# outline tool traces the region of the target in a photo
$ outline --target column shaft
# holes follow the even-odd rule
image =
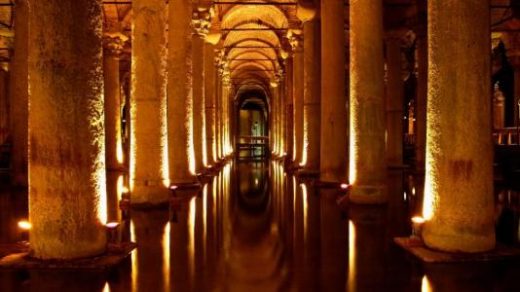
[[[347,126],[348,119],[346,94],[345,89],[345,45],[343,1],[339,0],[333,0],[331,1],[321,0],[321,32],[321,64],[324,69],[321,75],[321,94],[320,169],[320,179],[324,181],[332,181],[341,182],[346,180],[347,170],[347,135],[348,131]]]
[[[132,66],[133,72],[132,76],[131,127],[131,142],[130,184],[132,195],[132,203],[158,203],[168,200],[168,151],[167,127],[166,75],[166,40],[165,36],[166,20],[165,12],[166,6],[163,0],[146,1],[142,0],[133,1],[133,9]]]
[[[385,152],[385,123],[383,45],[383,7],[382,0],[372,1],[362,1],[358,0],[350,2],[350,142],[349,181],[353,186],[350,193],[351,201],[359,203],[377,203],[385,200],[385,185],[386,173]]]
[[[304,135],[303,139],[304,149],[303,158],[301,164],[308,172],[319,173],[320,157],[320,123],[321,109],[320,104],[321,86],[321,66],[320,61],[321,52],[320,19],[316,18],[304,23]]]
[[[205,64],[204,62],[205,87],[204,85],[205,93],[205,118],[206,140],[207,161],[208,165],[214,165],[216,161],[216,152],[215,129],[215,95],[216,91],[215,90],[216,72],[214,62],[215,55],[214,52],[214,46],[206,42],[204,50]]]
[[[30,162],[29,211],[32,228],[30,232],[31,252],[33,256],[42,259],[67,259],[98,255],[105,250],[106,238],[104,225],[106,221],[106,204],[103,91],[102,50],[102,0],[50,0],[32,2],[28,20],[31,25],[31,33],[29,37],[29,80],[31,89],[29,119]]]
[[[286,79],[285,85],[286,89],[285,100],[285,142],[284,147],[287,161],[292,158],[293,152],[293,58],[289,57],[286,61]]]
[[[428,82],[426,168],[423,212],[426,222],[423,231],[423,239],[427,246],[445,251],[478,252],[494,249],[495,244],[493,183],[493,147],[491,138],[490,40],[489,1],[456,0],[429,0],[428,5],[429,63]]]
[[[190,0],[171,0],[169,3],[169,29],[168,36],[170,47],[168,51],[168,132],[170,176],[171,183],[175,184],[192,183],[196,181],[193,154],[191,130],[192,98],[192,47],[191,36],[192,32],[191,25],[192,6]]]
[[[417,75],[416,106],[415,104],[416,112],[416,120],[415,143],[415,169],[420,172],[424,171],[425,164],[426,134],[426,115],[427,85],[428,63],[428,45],[426,37],[420,35],[417,39],[416,44],[418,64]]]
[[[387,73],[386,96],[386,158],[388,166],[401,166],[403,163],[403,108],[404,92],[401,69],[401,44],[399,38],[389,38],[386,42],[386,55]]]
[[[27,186],[28,184],[28,100],[28,17],[28,7],[27,0],[16,0],[16,11],[14,21],[14,49],[11,64],[10,93],[10,121],[12,142],[11,161],[11,180],[12,184],[20,186]]]
[[[106,164],[107,170],[121,170],[123,163],[123,154],[121,128],[121,105],[119,63],[119,58],[120,48],[116,47],[121,45],[116,43],[117,40],[105,37],[105,46],[103,58],[104,87],[105,107],[105,137],[106,159]]]
[[[204,40],[202,36],[194,34],[192,38],[193,46],[192,54],[193,76],[193,116],[192,120],[193,126],[193,144],[195,156],[195,165],[196,173],[200,173],[204,170],[206,162],[205,161],[205,147],[204,110],[205,101],[204,100]]]
[[[303,50],[301,47],[295,49],[293,63],[294,67],[293,74],[293,87],[294,85],[293,94],[293,112],[294,122],[293,120],[294,131],[293,129],[294,137],[293,160],[295,165],[299,165],[302,159],[303,153],[303,124],[304,120],[303,113],[304,102],[303,104],[304,92],[303,88],[304,84],[304,65]]]

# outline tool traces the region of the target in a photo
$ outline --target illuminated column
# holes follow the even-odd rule
[[[216,73],[214,61],[215,56],[214,49],[214,45],[206,43],[204,48],[205,64],[204,62],[205,78],[205,106],[206,138],[207,161],[208,165],[214,165],[217,160],[216,155],[215,124],[216,90],[215,92]]]
[[[277,129],[278,119],[277,115],[278,111],[278,95],[276,91],[276,89],[277,85],[271,81],[270,84],[270,89],[271,95],[270,93],[271,101],[271,134],[272,146],[272,153],[275,155],[279,154],[278,153],[278,144]]]
[[[192,44],[191,40],[192,34],[191,22],[192,10],[191,0],[171,0],[169,3],[169,19],[168,40],[169,44],[173,44],[168,51],[168,123],[169,165],[170,180],[172,184],[190,184],[196,182],[195,171],[195,166],[193,156],[192,133],[191,129],[192,109]]]
[[[319,61],[321,56],[320,18],[314,18],[304,23],[304,76],[304,119],[303,154],[301,164],[305,171],[314,174],[318,174],[320,167],[320,121],[321,109],[320,105],[321,83],[320,75],[321,65]]]
[[[1,62],[0,65],[0,143],[2,144],[6,143],[8,138],[9,132],[9,108],[8,110],[9,102],[9,97],[7,96],[9,88],[8,86],[9,74],[9,63],[5,62]]]
[[[203,172],[207,163],[206,151],[205,122],[205,103],[204,60],[204,40],[209,31],[211,14],[208,9],[200,7],[193,11],[192,25],[194,32],[192,39],[192,46],[193,99],[192,103],[193,107],[192,118],[193,141],[195,165],[195,170],[197,174]]]
[[[221,160],[223,156],[222,153],[222,134],[221,125],[222,127],[221,118],[221,114],[222,114],[220,110],[221,106],[221,81],[219,68],[220,64],[220,57],[215,57],[215,63],[217,74],[215,90],[215,97],[216,95],[215,106],[216,109],[215,114],[215,136],[217,156],[218,160]]]
[[[31,89],[29,117],[29,142],[31,146],[29,161],[29,211],[32,228],[30,232],[31,256],[42,259],[67,259],[94,256],[104,252],[106,243],[106,204],[103,89],[102,52],[102,0],[50,0],[32,2],[28,20],[31,24],[31,33],[29,37],[29,85]]]
[[[106,164],[107,170],[121,170],[124,158],[123,157],[121,126],[121,105],[119,65],[119,59],[126,37],[123,35],[105,35],[103,39],[104,46],[103,59],[104,86],[105,108],[105,137],[106,159]]]
[[[230,81],[229,71],[225,71],[222,80],[222,94],[221,98],[222,104],[222,118],[223,140],[223,155],[227,157],[230,153],[229,132],[229,109],[230,109],[229,105],[231,80]]]
[[[303,139],[303,98],[304,92],[303,88],[304,84],[304,69],[303,46],[303,38],[301,30],[290,30],[288,34],[289,41],[292,47],[293,53],[293,137],[294,135],[293,144],[293,160],[295,165],[298,165],[302,161]]]
[[[132,76],[131,127],[132,131],[131,142],[130,183],[132,195],[132,203],[157,203],[166,201],[168,197],[168,148],[166,114],[166,43],[165,33],[166,21],[165,12],[166,6],[162,0],[147,1],[143,0],[133,1],[133,17],[134,21],[132,33]]]
[[[386,157],[388,166],[401,166],[403,163],[403,109],[404,91],[402,78],[401,61],[401,43],[399,35],[391,35],[386,40],[386,58],[387,72],[386,95]]]
[[[323,181],[342,182],[346,181],[347,171],[347,142],[348,124],[347,102],[345,90],[345,71],[346,61],[344,23],[344,9],[342,0],[333,0],[329,1],[321,0],[321,65],[323,69],[321,76],[321,89],[320,162],[320,178]],[[370,19],[374,16],[370,14]]]
[[[385,183],[386,177],[385,148],[385,123],[383,46],[383,29],[382,0],[372,1],[357,1],[350,2],[350,137],[349,183],[353,186],[350,192],[350,200],[357,203],[377,203],[385,201],[386,193]]]
[[[14,19],[14,48],[12,52],[10,87],[10,121],[12,142],[11,161],[11,181],[13,185],[24,186],[28,186],[28,175],[27,171],[28,163],[28,80],[28,19],[27,15],[28,11],[28,7],[27,0],[16,0],[16,11]]]
[[[493,154],[491,135],[490,60],[489,1],[453,0],[429,0],[428,6],[429,61],[428,82],[426,168],[423,214],[426,220],[423,230],[423,239],[426,245],[432,248],[445,251],[480,252],[493,249],[495,245],[494,217],[493,176],[492,158]]]
[[[293,57],[289,56],[286,60],[286,76],[285,81],[286,92],[284,97],[285,101],[285,130],[284,134],[285,140],[284,147],[286,155],[286,163],[292,159],[293,151]]]
[[[417,34],[416,46],[417,54],[417,78],[416,101],[416,117],[415,152],[415,167],[417,171],[422,172],[424,171],[425,163],[426,136],[426,113],[427,85],[428,63],[428,45],[426,35],[425,33],[420,33],[423,30],[419,29],[419,33]]]
[[[272,129],[273,134],[272,136],[273,140],[274,154],[279,155],[279,118],[279,102],[280,98],[279,89],[279,80],[275,80],[270,83],[272,110]]]

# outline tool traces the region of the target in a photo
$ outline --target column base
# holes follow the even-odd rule
[[[310,169],[302,168],[304,169],[300,169],[296,172],[296,176],[300,177],[313,178],[318,178],[320,174],[319,170],[317,169]]]
[[[356,185],[352,185],[349,191],[349,202],[356,204],[382,204],[386,203],[388,199],[387,194],[387,189],[385,185],[376,186]]]
[[[168,188],[163,185],[162,181],[156,181],[152,184],[151,181],[134,181],[134,186],[131,192],[130,197],[130,201],[132,206],[138,205],[145,206],[161,205],[168,202],[169,198],[169,192]]]
[[[422,232],[423,243],[429,248],[445,252],[452,252],[475,253],[486,252],[494,249],[496,244],[495,235],[496,234],[492,233],[486,235],[476,234],[465,232],[461,229],[460,231],[456,231],[451,228],[437,227],[432,229],[431,222],[425,222]]]

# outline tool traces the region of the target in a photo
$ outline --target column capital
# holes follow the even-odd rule
[[[213,7],[207,6],[197,6],[193,11],[192,16],[191,25],[194,31],[194,33],[202,37],[206,37],[208,35],[211,25],[211,19],[214,13]]]
[[[312,20],[318,16],[319,18],[318,11],[318,10],[314,1],[310,0],[298,0],[297,3],[296,11],[296,15],[301,22],[304,23]]]
[[[103,35],[103,44],[104,52],[109,55],[119,57],[123,50],[125,44],[128,40],[128,37],[121,33],[107,33]]]
[[[289,29],[286,36],[291,47],[293,52],[301,52],[303,49],[303,33],[301,29]]]

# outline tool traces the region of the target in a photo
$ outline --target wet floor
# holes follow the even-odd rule
[[[352,206],[342,210],[335,201],[339,191],[315,188],[311,182],[300,181],[285,173],[278,163],[242,163],[229,163],[197,193],[170,209],[132,210],[128,219],[122,223],[122,240],[137,241],[138,249],[118,267],[110,272],[50,271],[0,271],[0,291],[280,291],[520,291],[520,261],[440,265],[424,265],[406,254],[393,243],[393,237],[410,235],[410,217],[420,212],[422,182],[402,171],[391,171],[388,176],[390,200],[386,206]],[[504,244],[519,245],[519,193],[501,185],[496,191],[497,203],[496,214],[498,237]],[[26,194],[4,188],[0,193],[0,243],[15,242],[24,238],[15,224],[27,215]],[[110,181],[109,192],[116,203],[121,180],[116,174]],[[108,208],[112,218],[118,218],[116,204]]]

